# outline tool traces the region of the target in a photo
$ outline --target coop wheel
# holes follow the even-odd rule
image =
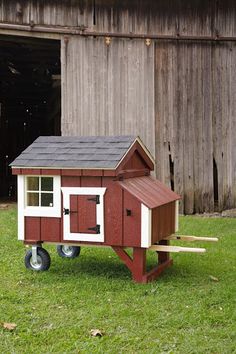
[[[50,256],[48,252],[44,249],[40,247],[37,247],[37,262],[34,261],[32,255],[32,250],[27,251],[25,258],[25,264],[26,268],[31,269],[37,271],[45,271],[49,269],[51,262]]]
[[[79,256],[80,252],[80,247],[78,246],[59,245],[58,245],[57,248],[57,252],[60,257],[67,258],[75,258]]]

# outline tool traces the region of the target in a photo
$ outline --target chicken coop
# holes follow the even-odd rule
[[[50,265],[50,254],[42,247],[44,243],[56,243],[59,256],[73,258],[79,255],[81,245],[110,246],[130,270],[133,278],[137,282],[147,282],[153,280],[166,268],[172,264],[169,254],[170,251],[178,251],[182,248],[168,246],[169,238],[178,230],[178,204],[180,196],[150,175],[154,168],[154,159],[139,137],[129,136],[72,137],[50,136],[40,136],[11,163],[13,174],[17,175],[18,183],[18,239],[33,247],[27,253],[25,259],[25,266],[34,270],[47,270]],[[146,252],[150,249],[158,252],[158,265],[150,271],[146,272]],[[127,253],[126,248],[130,248],[134,251],[132,257]]]

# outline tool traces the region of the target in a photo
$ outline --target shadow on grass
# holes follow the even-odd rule
[[[86,254],[82,255],[77,259],[63,259],[53,256],[52,265],[49,271],[52,274],[56,276],[55,279],[66,277],[71,277],[77,279],[79,277],[86,278],[90,277],[92,278],[109,279],[123,281],[132,281],[132,276],[129,270],[116,256],[110,257],[106,254],[102,254],[102,252],[97,251],[95,252],[89,252]],[[173,282],[177,285],[182,284],[183,279],[188,283],[196,284],[196,280],[201,283],[209,283],[208,274],[203,265],[193,266],[190,259],[188,262],[179,260],[174,262],[173,266],[165,270],[157,280],[163,283]],[[156,258],[147,259],[147,270],[149,270],[156,266]]]

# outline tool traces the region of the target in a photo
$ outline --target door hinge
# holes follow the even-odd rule
[[[88,228],[88,230],[94,231],[97,233],[95,234],[100,234],[100,225],[96,225],[95,227]]]
[[[88,198],[87,200],[89,201],[93,201],[97,203],[95,204],[100,204],[100,197],[101,196],[97,195],[96,196],[92,198]]]

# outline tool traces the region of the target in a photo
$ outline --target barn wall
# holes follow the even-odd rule
[[[38,0],[0,0],[0,21],[5,23],[26,24],[37,25],[60,26],[78,26],[83,25],[87,27],[91,27],[93,23],[93,0],[79,0],[81,1],[73,0],[50,0],[46,1]]]
[[[144,41],[134,40],[114,39],[108,46],[103,38],[66,37],[62,42],[62,75],[63,79],[62,84],[62,135],[69,135],[105,135],[124,134],[139,135],[154,154],[155,148],[154,121],[155,117],[154,106],[154,44],[147,46]]]
[[[236,206],[236,181],[235,177],[236,145],[233,135],[235,130],[236,118],[236,92],[235,83],[236,47],[235,43],[223,43],[219,44],[205,43],[188,43],[178,44],[172,42],[156,44],[156,154],[158,158],[157,165],[158,177],[167,184],[174,186],[175,190],[184,196],[183,205],[185,213],[208,211],[214,210],[214,201],[218,203],[219,210]]]
[[[37,26],[45,26],[58,29],[57,37],[62,39],[61,55],[62,61],[62,131],[64,135],[89,134],[139,134],[157,159],[157,176],[183,196],[181,211],[188,213],[219,210],[236,206],[236,145],[233,140],[236,123],[235,105],[236,99],[235,69],[236,5],[234,0],[119,0],[72,0],[68,1],[56,0],[44,1],[36,0],[0,0],[0,22],[18,24],[32,24],[31,31],[37,34]],[[144,39],[112,38],[109,45],[105,43],[105,38],[99,37],[99,32],[108,32],[118,34],[144,34]],[[96,37],[83,37],[74,34],[62,35],[64,26],[68,32],[84,26],[85,30],[98,32]],[[211,36],[213,39],[218,36],[233,37],[232,41],[197,40],[185,41],[180,36]],[[144,40],[147,36],[160,35],[176,36],[175,40],[152,39],[149,47]]]

